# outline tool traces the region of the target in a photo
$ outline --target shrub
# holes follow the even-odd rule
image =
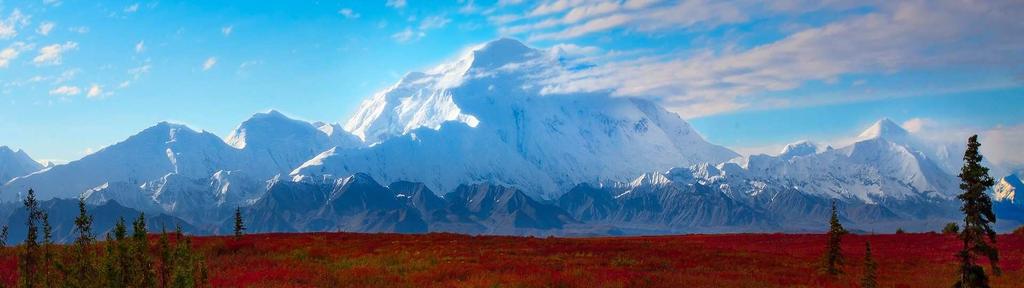
[[[958,234],[959,232],[959,228],[958,224],[954,222],[951,222],[946,224],[942,230],[942,233],[947,235],[951,235]]]

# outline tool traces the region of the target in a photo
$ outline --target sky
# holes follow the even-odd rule
[[[455,58],[468,47],[507,36],[539,49],[558,49],[594,64],[588,68],[553,82],[559,91],[610,91],[614,96],[651,98],[686,119],[710,141],[746,153],[776,153],[784,144],[806,139],[839,145],[884,116],[923,136],[955,142],[971,133],[982,134],[983,147],[1006,165],[1024,167],[1024,158],[1017,148],[1024,144],[1024,47],[1024,2],[1008,0],[984,1],[749,1],[563,0],[541,1],[502,0],[492,1],[138,1],[0,0],[0,144],[24,150],[40,161],[70,162],[166,119],[224,136],[253,113],[276,109],[299,119],[344,123],[363,99],[391,85],[407,72],[425,70]]]

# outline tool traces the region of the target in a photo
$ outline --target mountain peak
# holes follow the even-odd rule
[[[250,119],[261,118],[280,118],[291,119],[282,113],[274,109],[271,109],[265,112],[256,113],[251,116]]]
[[[860,134],[858,138],[863,139],[887,138],[898,137],[904,137],[910,133],[888,118],[882,118],[874,123],[874,124]]]
[[[538,52],[537,50],[529,47],[517,40],[509,38],[501,38],[482,45],[472,51],[473,62],[472,67],[477,68],[496,68],[511,63],[516,63],[521,62],[527,59],[532,55]]]
[[[797,142],[786,145],[780,153],[779,157],[787,159],[799,156],[803,156],[816,154],[819,150],[818,144],[806,140],[802,140]]]

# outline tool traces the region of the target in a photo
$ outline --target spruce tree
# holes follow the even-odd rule
[[[131,282],[129,275],[132,264],[128,255],[127,240],[127,230],[124,218],[122,216],[116,223],[113,231],[113,235],[107,234],[107,252],[104,258],[105,278],[106,282],[104,286],[113,288],[124,287],[129,287]]]
[[[861,280],[861,288],[873,288],[877,287],[877,274],[876,276],[877,263],[873,260],[871,250],[870,242],[865,242],[864,274]]]
[[[846,232],[839,221],[835,200],[833,200],[831,207],[830,229],[827,234],[827,246],[823,261],[824,261],[823,271],[830,275],[837,275],[842,273],[840,266],[844,264],[844,260],[841,249],[841,238]]]
[[[186,236],[182,232],[180,225],[176,227],[177,241],[173,257],[174,267],[172,274],[171,287],[178,288],[190,288],[195,287],[195,274],[194,265],[196,258],[192,253],[191,244],[191,240]]]
[[[174,268],[174,264],[172,260],[172,253],[168,237],[168,234],[165,227],[161,227],[161,234],[158,243],[159,257],[160,262],[157,271],[157,276],[159,284],[158,287],[162,288],[167,287],[170,282],[171,272]]]
[[[52,239],[52,227],[49,221],[48,214],[40,210],[40,218],[42,222],[43,240],[41,248],[42,254],[40,269],[40,275],[42,275],[42,284],[46,287],[56,287],[57,282],[58,280],[55,272],[58,263],[56,263],[53,249],[55,249]]]
[[[40,248],[38,241],[38,235],[39,231],[37,221],[39,221],[40,215],[38,206],[38,202],[35,197],[35,192],[30,188],[23,202],[27,213],[26,227],[27,226],[26,238],[23,244],[24,248],[19,258],[19,287],[41,287],[40,283],[41,275],[39,275]]]
[[[998,264],[998,251],[994,245],[996,241],[996,233],[990,225],[997,220],[992,210],[992,203],[986,191],[994,185],[994,179],[988,175],[989,169],[981,165],[983,157],[979,152],[980,144],[977,140],[977,135],[973,135],[968,139],[967,148],[963,157],[964,163],[959,176],[961,180],[960,188],[963,192],[957,198],[962,201],[961,210],[964,214],[964,225],[959,235],[964,246],[957,256],[960,261],[959,276],[953,287],[970,288],[989,287],[988,278],[982,266],[978,264],[976,258],[980,256],[988,257],[994,275],[1000,275]]]
[[[133,287],[152,287],[156,285],[155,276],[152,268],[153,264],[149,256],[149,243],[147,237],[148,233],[145,222],[145,217],[144,213],[140,213],[139,217],[133,222],[133,232],[130,250],[131,268],[131,280],[130,282]]]
[[[68,286],[73,287],[100,287],[97,282],[96,274],[99,272],[95,265],[95,258],[92,249],[94,238],[92,234],[92,217],[88,214],[84,200],[80,198],[78,204],[79,210],[79,214],[75,219],[75,232],[77,236],[75,240],[72,254],[68,271],[68,275],[74,275],[74,277],[67,277]]]
[[[9,226],[5,224],[0,229],[0,248],[5,247],[7,246],[8,234],[9,230]]]
[[[236,208],[234,219],[234,234],[236,239],[238,239],[243,235],[243,231],[246,229],[244,225],[240,208]]]

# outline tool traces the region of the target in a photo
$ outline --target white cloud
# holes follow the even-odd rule
[[[129,69],[128,73],[132,78],[132,80],[136,80],[140,78],[141,76],[146,74],[150,71],[151,65],[147,63],[141,66]]]
[[[928,128],[934,124],[933,120],[924,118],[913,118],[906,121],[901,124],[902,127],[909,132],[913,133],[917,133],[922,131]]]
[[[231,33],[232,35],[233,29],[233,25],[229,25],[221,28],[221,33],[225,36],[230,36]]]
[[[22,52],[30,49],[30,46],[22,42],[17,42],[12,44],[6,48],[0,50],[0,68],[4,68],[8,67],[11,61],[17,58],[20,54]]]
[[[212,69],[217,63],[217,58],[215,57],[208,57],[204,62],[202,66],[203,71],[206,71]]]
[[[387,0],[385,4],[387,8],[388,7],[399,9],[405,8],[407,3],[406,4],[406,0]]]
[[[534,16],[562,13],[558,18],[550,18],[537,24],[529,24],[511,27],[507,27],[506,31],[520,33],[532,31],[530,40],[569,39],[618,28],[623,28],[641,31],[654,31],[672,29],[683,29],[696,26],[707,26],[712,27],[724,24],[747,22],[748,16],[742,11],[748,7],[741,7],[739,3],[727,2],[684,1],[671,5],[655,5],[657,1],[633,1],[622,3],[618,1],[583,2],[559,1],[565,5],[539,6],[527,16]]]
[[[58,65],[62,63],[62,54],[68,51],[77,49],[78,45],[76,42],[69,41],[62,44],[54,44],[42,47],[39,51],[39,55],[34,58],[33,62],[38,65]]]
[[[1024,145],[1024,124],[1020,124],[1013,126],[999,126],[980,133],[978,142],[982,143],[981,151],[987,160],[996,165],[1004,173],[1011,171],[1024,169],[1024,153],[1022,153]]]
[[[72,96],[80,94],[81,92],[80,88],[75,86],[60,86],[49,91],[50,96],[51,95]]]
[[[42,22],[38,27],[36,31],[37,33],[45,36],[47,35],[55,28],[56,24],[53,22]]]
[[[361,15],[348,8],[344,8],[339,10],[338,13],[343,16],[347,19],[358,19]]]
[[[14,9],[7,18],[3,18],[0,15],[0,40],[6,39],[10,39],[18,35],[17,29],[27,26],[29,23],[30,16],[21,13],[20,9]]]
[[[145,45],[143,40],[140,40],[134,47],[135,52],[138,53],[142,53],[145,49]]]
[[[69,31],[77,33],[82,34],[88,33],[90,31],[89,27],[85,26],[78,26],[74,27],[71,27],[68,29]]]
[[[424,18],[420,23],[419,30],[429,30],[442,28],[452,21],[452,20],[442,15],[438,15],[436,16],[432,16]]]
[[[94,98],[102,96],[103,92],[102,88],[100,85],[96,84],[92,84],[88,90],[87,91],[87,98]]]
[[[592,55],[601,51],[601,49],[597,47],[591,46],[580,46],[575,44],[569,43],[560,43],[562,44],[557,44],[548,49],[551,53],[557,56],[579,56]]]
[[[408,27],[404,30],[391,35],[391,38],[400,43],[404,43],[417,40],[425,36],[425,33],[421,31],[415,31],[411,28]]]
[[[139,8],[139,4],[138,3],[134,3],[134,4],[128,6],[123,9],[124,12],[127,13],[132,13],[137,12]]]
[[[898,1],[889,3],[870,13],[848,17],[791,34],[776,41],[743,50],[732,46],[723,51],[703,50],[608,61],[594,68],[565,74],[549,81],[545,91],[549,93],[580,91],[612,91],[614,95],[648,97],[658,99],[671,109],[689,118],[754,107],[764,108],[830,103],[880,97],[875,94],[864,93],[842,97],[820,97],[805,101],[794,101],[786,96],[762,96],[766,93],[793,90],[810,81],[834,82],[842,76],[853,74],[883,74],[920,69],[983,69],[987,71],[1011,71],[1024,61],[1024,36],[1024,23],[1015,16],[1024,14],[1024,2],[993,2],[967,4],[959,2],[939,1],[925,3]],[[611,14],[539,38],[551,39],[572,38],[637,20],[630,18],[603,24],[593,21],[603,21],[621,14]],[[649,10],[674,11],[658,6]],[[962,88],[984,87],[984,83]]]

